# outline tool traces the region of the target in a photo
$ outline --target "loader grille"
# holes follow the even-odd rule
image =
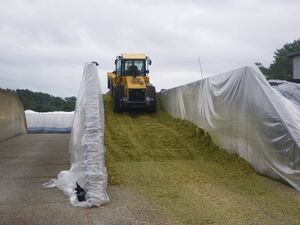
[[[132,101],[144,101],[145,99],[145,90],[143,89],[129,89],[129,100]]]

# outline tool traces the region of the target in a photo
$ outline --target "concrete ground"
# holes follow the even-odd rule
[[[165,221],[156,208],[154,208],[140,196],[133,193],[125,187],[119,186],[112,186],[108,187],[108,192],[111,199],[110,203],[103,207],[87,209],[73,207],[69,202],[68,198],[57,188],[47,189],[43,188],[42,184],[52,178],[56,177],[59,171],[69,169],[69,163],[68,148],[69,134],[25,134],[0,143],[0,224],[11,224],[15,225],[22,224],[41,224],[45,225],[50,224],[106,224],[173,224],[169,221]]]

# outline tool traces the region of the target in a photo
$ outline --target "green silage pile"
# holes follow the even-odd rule
[[[126,185],[138,194],[145,197],[167,217],[175,218],[179,223],[188,224],[300,224],[300,194],[293,189],[289,187],[256,174],[246,162],[237,156],[218,148],[204,132],[191,123],[170,117],[159,106],[156,114],[129,112],[118,114],[112,113],[112,103],[109,95],[104,95],[106,123],[105,135],[106,157],[106,164],[108,169],[110,185]]]

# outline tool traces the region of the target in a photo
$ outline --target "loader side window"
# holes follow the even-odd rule
[[[118,60],[117,62],[116,69],[116,73],[119,77],[121,74],[121,60]]]
[[[145,60],[125,60],[124,65],[124,66],[125,75],[131,75],[133,74],[138,75],[145,75]]]

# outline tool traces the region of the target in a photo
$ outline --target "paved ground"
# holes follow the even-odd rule
[[[63,134],[27,134],[10,139],[4,142],[0,143],[0,174],[1,178],[0,187],[0,225],[5,224],[21,225],[30,224],[53,224],[57,225],[62,224],[161,224],[173,224],[168,221],[164,221],[158,211],[150,205],[140,196],[134,194],[125,187],[119,186],[109,186],[108,191],[111,201],[108,205],[99,208],[85,209],[72,207],[67,199],[60,190],[55,188],[51,189],[46,189],[42,187],[42,183],[56,176],[60,170],[68,169],[69,165],[68,148],[68,143],[69,135]]]

